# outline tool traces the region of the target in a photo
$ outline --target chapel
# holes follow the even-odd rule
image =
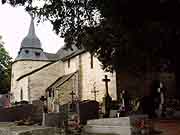
[[[21,43],[20,49],[18,54],[12,65],[11,86],[11,95],[12,93],[11,103],[23,101],[27,101],[31,103],[40,99],[41,96],[45,96],[49,98],[49,104],[52,104],[52,110],[53,108],[53,104],[65,104],[72,101],[72,94],[75,100],[81,100],[79,101],[88,100],[95,100],[101,103],[106,92],[105,82],[102,81],[106,75],[110,80],[108,84],[109,93],[113,100],[116,100],[117,96],[116,79],[116,72],[110,73],[106,72],[102,70],[101,65],[97,58],[92,55],[84,49],[78,49],[76,46],[72,46],[72,49],[66,49],[63,47],[58,50],[55,54],[44,52],[41,42],[36,34],[33,19],[31,19],[29,30],[28,34],[24,38]]]

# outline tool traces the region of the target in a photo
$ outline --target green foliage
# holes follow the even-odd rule
[[[8,2],[12,5],[25,5],[27,10],[39,18],[40,21],[47,20],[51,21],[54,29],[61,37],[65,37],[66,46],[70,48],[72,44],[76,44],[79,47],[84,46],[87,50],[96,55],[103,65],[103,69],[108,71],[117,70],[127,70],[132,72],[161,71],[173,71],[177,69],[178,63],[177,59],[179,52],[177,52],[180,39],[180,22],[176,14],[180,11],[179,7],[180,3],[176,0],[159,0],[161,1],[153,0],[113,0],[41,0],[43,6],[35,6],[35,2],[40,0],[2,0],[3,3]]]
[[[8,91],[6,90],[10,90],[10,82],[11,66],[11,58],[8,53],[3,46],[4,42],[3,44],[2,39],[0,36],[0,94],[2,91],[3,93]]]

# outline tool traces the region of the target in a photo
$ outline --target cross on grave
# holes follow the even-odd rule
[[[100,91],[96,90],[96,85],[95,87],[96,83],[94,83],[93,86],[93,90],[90,92],[95,94],[94,95],[95,100],[96,102],[97,93]]]
[[[110,78],[109,80],[106,74],[105,77],[102,81],[106,82],[105,83],[106,90],[106,94],[109,95],[108,90],[108,82],[110,82]]]
[[[74,94],[73,90],[70,94],[72,98],[72,104],[74,100],[74,98],[75,92]]]
[[[48,99],[44,96],[41,96],[40,99],[42,102],[46,101]]]
[[[71,111],[75,110],[74,109],[74,97],[75,93],[72,91],[70,94],[72,98],[72,101],[71,106],[72,104]]]
[[[42,126],[45,126],[46,125],[46,121],[45,123],[46,119],[46,114],[48,111],[47,105],[45,105],[45,101],[47,101],[47,98],[45,96],[41,96],[40,98],[40,102],[41,100],[43,104],[43,115],[42,122]]]
[[[47,98],[45,96],[41,96],[40,98],[40,102],[41,100],[43,104],[43,112],[46,113],[47,113],[47,106],[45,102],[46,100],[47,102]]]

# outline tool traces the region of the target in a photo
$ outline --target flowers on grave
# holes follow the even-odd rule
[[[137,120],[135,120],[135,127],[139,129],[141,129],[145,128],[145,120],[139,119]]]

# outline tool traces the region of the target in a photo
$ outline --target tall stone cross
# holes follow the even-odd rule
[[[96,85],[95,87],[96,83],[94,83],[93,86],[93,91],[92,89],[91,93],[94,93],[94,98],[96,102],[97,94],[97,93],[100,91],[96,90]]]
[[[108,88],[108,82],[110,82],[110,78],[109,80],[106,74],[105,77],[102,81],[106,82],[105,83],[106,90],[106,94],[109,95]]]

